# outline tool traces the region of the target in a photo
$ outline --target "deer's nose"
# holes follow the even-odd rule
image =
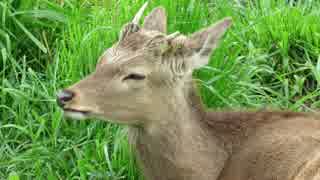
[[[66,104],[67,103],[73,99],[75,95],[72,91],[68,90],[64,90],[57,93],[57,104],[61,107],[63,108]]]

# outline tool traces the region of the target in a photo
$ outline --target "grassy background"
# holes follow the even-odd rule
[[[142,0],[119,1],[115,0],[4,0],[0,2],[0,175],[0,179],[142,179],[127,142],[125,128],[95,120],[87,121],[75,121],[65,120],[55,102],[55,93],[61,88],[76,82],[94,69],[98,57],[105,49],[116,41],[121,26],[130,20],[145,1]],[[148,11],[159,5],[164,6],[168,12],[169,20],[169,32],[179,31],[187,34],[206,26],[225,16],[233,16],[234,24],[215,53],[209,66],[195,73],[195,77],[202,81],[201,89],[203,98],[207,106],[214,108],[251,108],[256,109],[267,108],[278,108],[296,111],[311,111],[319,108],[320,66],[320,2],[315,0],[286,1],[272,0],[252,0],[245,3],[222,0],[160,0],[149,3]]]

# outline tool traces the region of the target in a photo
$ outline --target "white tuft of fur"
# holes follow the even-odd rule
[[[73,119],[82,120],[86,119],[88,117],[83,113],[79,112],[75,112],[65,111],[64,114],[65,116]]]

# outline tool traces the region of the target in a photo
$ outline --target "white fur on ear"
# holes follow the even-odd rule
[[[200,68],[208,64],[211,55],[213,51],[218,45],[219,41],[226,31],[231,25],[232,23],[232,19],[228,17],[220,21],[209,27],[197,32],[192,35],[191,34],[190,41],[194,42],[190,44],[194,47],[191,48],[195,50],[193,57],[192,55],[193,67],[195,69],[196,69]]]
[[[193,69],[198,69],[202,67],[207,65],[209,63],[210,57],[206,56],[202,56],[201,53],[196,53],[190,58],[192,59],[192,63]]]

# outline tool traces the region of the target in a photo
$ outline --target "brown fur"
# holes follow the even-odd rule
[[[136,149],[144,171],[148,179],[157,180],[175,179],[176,180],[193,179],[246,180],[316,180],[320,175],[320,154],[318,151],[320,147],[320,122],[314,114],[290,112],[274,112],[270,111],[250,112],[223,111],[219,112],[213,112],[207,111],[198,104],[200,98],[192,94],[189,108],[193,115],[189,116],[196,119],[185,119],[174,125],[165,125],[159,134],[153,131],[149,132],[137,127],[130,127],[129,135],[132,136],[130,140]]]
[[[72,98],[65,92],[60,95],[66,115],[77,118],[96,116],[109,121],[128,125],[130,141],[136,152],[141,166],[147,180],[315,180],[320,178],[320,123],[318,115],[306,113],[264,111],[256,112],[235,112],[231,111],[211,112],[204,109],[192,83],[192,71],[208,63],[211,53],[226,30],[231,24],[231,20],[227,18],[190,36],[176,34],[166,36],[166,18],[163,8],[157,8],[146,18],[143,29],[135,23],[128,23],[123,29],[118,42],[103,54],[95,72],[69,88],[67,92],[72,92]],[[142,15],[141,10],[136,17]],[[140,18],[134,18],[137,23]]]

